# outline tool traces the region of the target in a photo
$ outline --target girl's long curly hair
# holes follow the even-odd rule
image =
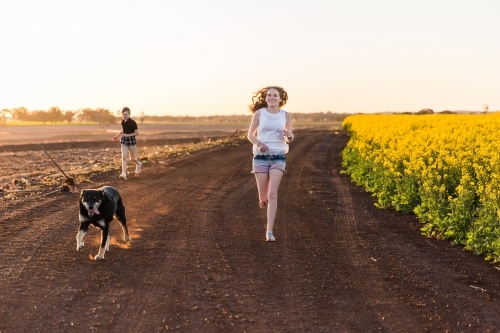
[[[283,88],[276,86],[270,86],[268,87],[262,88],[262,89],[255,93],[253,97],[252,98],[252,103],[249,107],[250,112],[254,113],[258,110],[262,108],[267,106],[266,98],[268,90],[272,89],[276,89],[279,93],[281,100],[282,100],[279,105],[280,108],[286,104],[288,97],[287,93]]]

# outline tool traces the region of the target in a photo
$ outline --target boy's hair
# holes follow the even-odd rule
[[[123,113],[128,111],[130,114],[130,109],[128,107],[124,107],[122,110],[122,114]]]

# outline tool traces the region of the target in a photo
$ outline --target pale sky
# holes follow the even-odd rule
[[[246,114],[253,92],[270,85],[283,86],[289,94],[289,103],[283,108],[292,112],[349,112],[417,111],[423,108],[442,110],[481,110],[483,104],[488,104],[492,112],[500,107],[500,0],[278,0],[273,1],[201,0],[76,1],[68,0],[0,0],[0,108],[26,107],[30,110],[46,110],[52,106],[74,111],[81,108],[107,108],[113,111],[129,105],[133,115],[142,111],[150,115],[213,115]]]

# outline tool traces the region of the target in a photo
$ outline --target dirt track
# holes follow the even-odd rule
[[[95,228],[86,236],[84,250],[77,253],[75,237],[78,225],[77,193],[28,200],[0,211],[0,332],[159,332],[174,330],[182,332],[460,332],[500,332],[500,271],[479,257],[443,241],[422,238],[418,222],[413,216],[375,209],[371,196],[351,184],[347,176],[340,174],[340,152],[348,139],[345,133],[304,131],[297,133],[288,158],[288,170],[280,187],[278,214],[275,229],[276,243],[265,243],[265,212],[259,209],[254,178],[250,173],[251,156],[250,144],[199,152],[179,162],[146,168],[139,178],[121,184],[112,174],[104,174],[85,186],[95,188],[107,183],[121,190],[127,210],[132,240],[130,245],[124,243],[117,223],[113,222],[111,247],[104,261],[92,261],[88,256],[96,254],[100,236]]]

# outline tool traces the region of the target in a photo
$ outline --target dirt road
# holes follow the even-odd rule
[[[94,188],[107,184],[120,189],[127,207],[132,243],[126,245],[116,222],[112,225],[112,243],[104,261],[93,261],[88,257],[97,253],[100,232],[93,228],[86,237],[84,250],[77,253],[75,237],[78,225],[77,193],[25,200],[0,211],[0,332],[7,332],[233,332],[500,332],[500,271],[479,257],[443,241],[422,238],[419,233],[419,222],[412,216],[374,208],[370,195],[351,184],[348,177],[340,174],[340,153],[348,139],[346,132],[304,131],[297,134],[288,157],[288,170],[280,187],[278,214],[275,229],[276,243],[265,243],[265,211],[259,210],[255,180],[250,172],[251,156],[250,143],[199,152],[180,162],[146,167],[139,178],[123,183],[105,173],[86,186]]]

